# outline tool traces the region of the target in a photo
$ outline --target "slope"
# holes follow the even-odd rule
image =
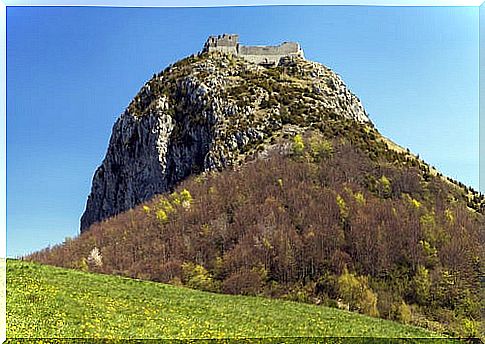
[[[386,337],[432,337],[436,334],[414,327],[324,307],[250,297],[220,295],[157,283],[69,270],[8,259],[7,266],[8,287],[7,292],[7,338],[51,337],[62,338],[90,337],[113,338],[216,338],[298,336],[363,336]]]

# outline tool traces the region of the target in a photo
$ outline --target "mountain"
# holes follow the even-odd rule
[[[268,141],[285,131],[291,130],[292,125],[307,126],[332,116],[353,119],[365,123],[370,123],[359,99],[349,91],[339,76],[323,65],[296,57],[289,57],[281,60],[277,68],[267,68],[249,62],[238,56],[222,54],[216,51],[184,59],[149,80],[114,125],[105,159],[95,173],[85,211],[81,219],[81,232],[91,225],[135,206],[159,193],[168,191],[189,175],[234,166],[259,149],[264,149]]]
[[[241,46],[233,34],[209,40],[202,53],[179,61],[148,81],[115,124],[106,157],[94,175],[92,191],[81,222],[82,232],[78,237],[30,255],[24,259],[59,266],[181,285],[212,292],[262,296],[343,308],[369,315],[416,325],[451,335],[476,336],[485,334],[483,282],[485,254],[484,235],[484,197],[471,188],[444,176],[418,157],[380,134],[369,119],[358,98],[347,89],[339,76],[320,64],[305,60],[299,44],[285,44],[267,49]]]

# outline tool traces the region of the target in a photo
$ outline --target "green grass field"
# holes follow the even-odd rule
[[[7,338],[55,337],[60,338],[86,337],[115,338],[226,338],[320,336],[412,337],[437,337],[426,330],[331,308],[263,298],[213,294],[159,283],[135,280],[114,276],[94,274],[13,260],[7,260]]]

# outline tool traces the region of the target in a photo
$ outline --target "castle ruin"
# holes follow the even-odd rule
[[[304,54],[299,44],[295,42],[285,42],[276,46],[244,46],[239,43],[239,35],[235,34],[224,34],[217,36],[210,36],[204,45],[203,52],[210,52],[217,51],[242,57],[250,62],[262,65],[268,67],[273,67],[278,65],[281,58],[288,56],[295,56],[304,58]]]

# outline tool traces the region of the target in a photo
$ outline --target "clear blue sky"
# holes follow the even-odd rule
[[[478,7],[308,7],[279,7],[169,8],[102,8],[7,7],[7,256],[15,256],[25,254],[59,242],[79,232],[79,219],[84,209],[94,171],[104,157],[113,124],[146,80],[172,62],[198,51],[209,34],[239,33],[243,44],[273,44],[289,40],[300,42],[308,59],[323,63],[339,73],[353,92],[359,96],[378,129],[399,144],[409,148],[446,174],[478,189]]]

